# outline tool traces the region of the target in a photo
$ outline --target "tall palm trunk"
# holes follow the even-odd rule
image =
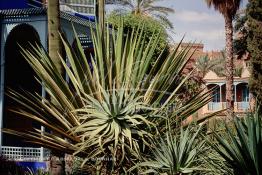
[[[233,117],[234,113],[234,108],[233,89],[233,33],[232,16],[228,15],[226,16],[225,14],[225,25],[226,43],[226,83],[226,97],[227,109],[228,117]]]
[[[59,61],[58,53],[60,54],[62,50],[62,45],[59,34],[60,26],[60,21],[59,4],[59,0],[50,0],[47,2],[48,26],[48,48],[50,57],[54,60],[55,60],[56,66],[58,69],[59,70],[62,72],[62,64],[60,60]]]
[[[53,59],[57,69],[62,73],[62,64],[59,58],[58,54],[61,54],[62,50],[62,44],[60,38],[59,32],[60,28],[60,21],[59,4],[59,0],[48,0],[47,2],[47,6],[48,26],[48,46],[49,56]],[[64,155],[63,153],[51,151],[50,160],[50,174],[53,175],[61,175],[65,174],[65,170]]]
[[[105,9],[105,0],[99,0],[98,3],[98,16],[99,24],[101,28],[100,28],[102,31],[103,33],[104,29],[104,23]]]

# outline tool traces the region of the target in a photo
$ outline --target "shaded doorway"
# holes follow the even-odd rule
[[[7,38],[5,46],[5,76],[4,82],[5,86],[4,91],[5,91],[4,100],[3,123],[3,127],[12,129],[17,130],[30,130],[34,124],[32,122],[23,118],[14,113],[8,110],[17,106],[17,104],[11,98],[6,95],[8,89],[11,89],[21,93],[24,91],[41,93],[41,86],[35,78],[35,74],[33,70],[27,62],[21,53],[20,46],[27,48],[30,46],[30,42],[33,45],[40,44],[40,39],[38,34],[36,30],[31,26],[27,24],[20,24],[12,29]],[[20,138],[5,134],[3,136],[3,145],[8,146],[32,146],[23,142],[22,142]]]

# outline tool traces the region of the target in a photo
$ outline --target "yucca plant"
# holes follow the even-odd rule
[[[233,170],[234,174],[241,175],[262,175],[262,126],[261,113],[260,115],[257,109],[253,114],[249,114],[243,118],[234,118],[234,125],[233,130],[226,125],[226,131],[221,134],[217,133],[213,133],[219,144],[210,143],[213,148],[225,159],[227,163]]]
[[[110,167],[110,172],[125,168],[125,165],[132,166],[134,160],[140,159],[140,154],[150,141],[153,134],[157,134],[163,119],[159,117],[166,111],[171,121],[185,120],[210,100],[209,92],[198,94],[184,104],[178,104],[177,93],[190,76],[190,74],[179,82],[183,69],[188,60],[189,46],[181,51],[178,51],[179,46],[166,58],[159,57],[155,64],[151,67],[152,56],[157,45],[158,37],[153,37],[146,46],[142,27],[125,35],[121,25],[116,32],[108,28],[103,32],[97,25],[97,30],[91,32],[94,46],[94,57],[87,58],[77,37],[76,36],[77,46],[74,50],[65,38],[61,36],[67,56],[67,62],[60,56],[61,61],[65,71],[69,78],[69,82],[64,79],[64,75],[56,68],[55,64],[42,47],[22,48],[23,55],[35,71],[40,82],[45,89],[47,96],[43,98],[41,95],[28,92],[21,94],[11,90],[8,95],[21,105],[11,110],[19,116],[30,118],[47,128],[49,132],[45,132],[38,130],[21,132],[5,129],[6,133],[13,134],[23,137],[28,141],[59,151],[75,154],[86,159],[84,163],[91,159],[98,163],[95,158],[112,158],[112,162],[107,165],[100,164],[100,168]],[[170,110],[166,110],[170,104],[176,106]],[[176,123],[175,127],[181,125]]]
[[[174,133],[169,129],[167,133],[163,136],[155,140],[155,144],[151,147],[152,153],[152,159],[141,163],[136,166],[139,167],[146,167],[147,170],[143,172],[143,174],[154,173],[158,174],[165,173],[171,175],[175,175],[186,174],[201,171],[201,167],[197,163],[200,156],[198,155],[203,153],[204,143],[205,141],[199,137],[198,138],[201,127],[198,127],[197,130],[194,130],[194,127],[189,127],[185,129],[181,128],[179,132]]]

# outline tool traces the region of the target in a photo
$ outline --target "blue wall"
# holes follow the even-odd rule
[[[30,2],[30,0],[0,0],[0,9],[15,9],[30,8],[31,6],[29,4],[34,2]],[[41,5],[42,4],[38,4],[39,8]],[[37,0],[40,2],[41,2],[41,0]]]
[[[0,0],[0,9],[5,9],[20,8],[26,8],[28,7],[27,2],[27,0]]]
[[[47,167],[46,162],[17,162],[17,164],[25,168],[25,169],[30,168],[30,170],[33,170],[31,171],[36,172],[38,169],[47,170]]]

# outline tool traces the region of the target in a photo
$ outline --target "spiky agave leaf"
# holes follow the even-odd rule
[[[146,174],[152,172],[162,173],[166,173],[171,175],[176,174],[186,174],[191,173],[195,171],[199,171],[202,169],[197,164],[199,153],[201,153],[201,150],[204,144],[204,141],[197,138],[201,129],[200,126],[194,134],[189,128],[185,129],[181,129],[179,134],[177,133],[175,134],[169,129],[165,136],[160,137],[160,139],[155,139],[155,146],[153,146],[152,151],[153,154],[150,160],[140,163],[136,166],[129,170],[139,167],[144,167],[148,170],[142,173]]]
[[[222,156],[234,171],[235,174],[251,174],[258,175],[262,173],[261,167],[262,163],[262,153],[261,149],[262,145],[262,123],[261,116],[257,109],[254,114],[247,115],[243,118],[237,118],[237,117],[233,119],[235,134],[226,124],[226,132],[221,134],[217,133],[213,133],[219,144],[216,144],[209,142],[212,147]]]
[[[155,127],[148,115],[155,108],[151,108],[142,101],[144,97],[140,96],[136,96],[136,92],[128,90],[124,87],[116,90],[114,87],[112,91],[106,91],[101,89],[103,101],[100,102],[86,93],[84,98],[85,104],[82,108],[75,111],[79,117],[80,123],[82,124],[72,129],[75,134],[80,136],[81,141],[78,145],[82,150],[86,150],[90,145],[96,145],[96,149],[103,153],[107,145],[114,145],[111,154],[114,158],[117,152],[120,148],[121,160],[125,159],[125,152],[134,153],[135,157],[140,158],[139,149],[140,151],[139,145],[142,140],[147,146],[152,138],[152,135],[147,128],[153,128]],[[94,157],[91,153],[88,157]],[[85,143],[89,141],[89,145]],[[99,154],[97,151],[96,156]]]

